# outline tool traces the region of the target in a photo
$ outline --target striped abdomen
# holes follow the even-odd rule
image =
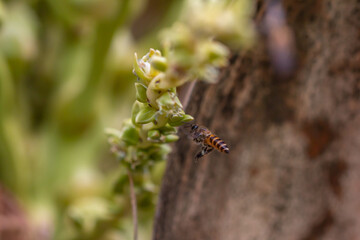
[[[206,143],[216,149],[221,152],[229,153],[229,149],[225,142],[218,137],[213,134],[210,134],[206,139]]]

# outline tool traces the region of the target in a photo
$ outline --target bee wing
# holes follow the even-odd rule
[[[188,138],[193,140],[194,136],[194,134],[191,130],[191,128],[193,124],[191,123],[187,123],[179,127],[179,133],[186,135],[187,137]]]
[[[191,127],[192,127],[194,123],[186,123],[180,127],[183,127],[181,128],[187,129],[191,129]]]
[[[206,137],[210,136],[212,134],[211,131],[206,128],[202,126],[201,127],[201,131],[200,132]]]
[[[184,135],[189,135],[191,131],[191,124],[189,123],[187,123],[183,125],[178,128],[179,130],[179,132],[186,134]]]

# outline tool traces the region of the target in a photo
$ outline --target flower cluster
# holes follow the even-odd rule
[[[227,48],[219,43],[210,40],[199,44],[199,48],[190,49],[185,45],[176,49],[172,48],[170,56],[164,57],[159,50],[150,49],[148,53],[139,60],[135,53],[134,69],[133,71],[138,80],[135,84],[136,96],[136,100],[132,108],[131,119],[124,122],[122,130],[109,129],[110,141],[113,147],[113,151],[120,160],[124,160],[132,169],[141,164],[151,164],[155,161],[164,159],[166,154],[169,152],[169,148],[166,144],[177,140],[176,127],[194,119],[189,115],[185,114],[183,107],[176,93],[176,87],[186,82],[194,80],[199,78],[213,82],[213,78],[210,74],[215,71],[216,67],[225,65],[228,54]],[[189,64],[189,59],[194,56],[198,56],[198,61],[191,59],[194,64]],[[199,52],[196,54],[192,55],[190,50]],[[179,42],[179,38],[177,41],[173,40],[173,43]],[[182,54],[172,54],[180,52]],[[184,61],[187,57],[188,61]]]
[[[177,140],[176,127],[194,119],[190,115],[186,115],[176,93],[176,88],[170,84],[166,84],[167,59],[162,56],[160,51],[151,49],[148,53],[139,60],[135,54],[134,70],[133,71],[139,81],[135,83],[136,95],[136,100],[132,108],[131,119],[125,121],[121,130],[109,129],[110,140],[113,147],[113,151],[120,160],[125,160],[129,167],[134,168],[140,164],[151,164],[156,161],[164,159],[166,154],[170,151],[170,147],[166,144]]]

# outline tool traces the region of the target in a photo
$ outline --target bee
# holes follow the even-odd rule
[[[214,148],[221,152],[228,153],[229,153],[229,149],[225,142],[215,135],[205,127],[199,126],[196,124],[191,124],[190,135],[197,144],[201,144],[202,145],[202,149],[195,157],[196,162],[198,159],[211,152]]]

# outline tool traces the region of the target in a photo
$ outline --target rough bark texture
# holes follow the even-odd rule
[[[273,72],[264,43],[260,43],[256,49],[233,57],[230,66],[224,71],[217,85],[196,84],[188,110],[199,124],[206,126],[226,141],[230,148],[229,156],[215,151],[196,164],[193,157],[200,148],[185,137],[177,143],[174,152],[170,157],[164,178],[156,216],[153,240],[200,240],[204,239],[239,240],[315,240],[319,239],[334,240],[349,240],[360,239],[360,0],[306,0],[302,1],[286,0],[284,4],[288,22],[295,34],[298,60],[298,67],[294,76],[285,80],[277,78]]]

